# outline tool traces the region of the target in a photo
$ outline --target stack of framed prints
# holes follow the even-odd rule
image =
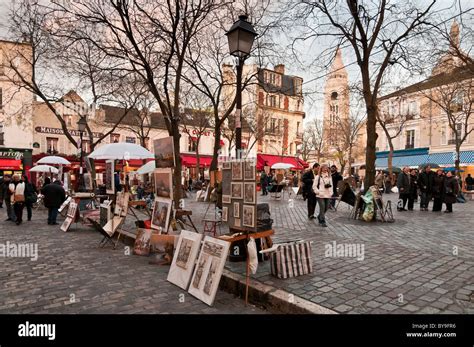
[[[211,306],[213,304],[225,263],[229,252],[230,244],[229,242],[206,236],[200,252],[196,267],[193,274],[188,292],[205,303]]]
[[[110,200],[105,200],[100,206],[100,226],[103,227],[108,223],[108,221],[112,219],[112,208],[111,210],[112,201]]]
[[[159,168],[154,170],[153,175],[155,199],[153,206],[151,225],[152,228],[159,230],[160,233],[167,233],[170,221],[173,200],[173,180],[172,175],[173,173],[171,168]],[[170,146],[166,146],[161,149],[164,151]],[[164,157],[168,158],[171,153]]]
[[[201,242],[203,235],[198,233],[185,230],[182,230],[178,240],[178,244],[174,253],[173,260],[168,275],[167,280],[172,283],[185,290],[187,290],[192,276],[196,260],[201,246]]]
[[[134,245],[133,252],[136,255],[149,255],[150,251],[150,244],[152,232],[152,230],[148,229],[139,229],[135,241]]]
[[[67,213],[66,218],[62,224],[60,228],[62,231],[67,232],[69,229],[72,223],[75,221],[76,217],[77,210],[78,204],[72,201],[69,204],[68,210]]]
[[[62,213],[70,203],[72,201],[72,197],[68,197],[63,203],[58,210],[58,214],[59,212],[62,216]]]
[[[223,194],[222,199],[223,206],[222,215],[222,221],[228,223],[231,228],[238,228],[256,232],[257,219],[256,210],[257,201],[256,178],[256,168],[255,161],[236,160],[236,161],[225,162],[221,165],[223,170],[222,177],[222,190]]]

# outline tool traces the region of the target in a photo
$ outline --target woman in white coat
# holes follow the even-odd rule
[[[325,215],[329,207],[330,200],[333,194],[333,190],[332,179],[329,169],[328,165],[324,164],[320,166],[318,175],[314,178],[313,185],[313,190],[316,195],[319,207],[319,213],[318,217],[319,223],[322,227],[327,227]]]

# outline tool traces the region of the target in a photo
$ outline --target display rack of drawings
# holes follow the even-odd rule
[[[222,163],[222,221],[227,223],[231,229],[236,229],[248,231],[257,231],[257,198],[255,165],[255,161],[247,161],[237,160]]]

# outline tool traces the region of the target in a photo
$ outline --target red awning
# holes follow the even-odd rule
[[[196,155],[190,154],[181,154],[182,165],[188,167],[196,167],[197,161]],[[203,167],[209,167],[211,163],[212,159],[212,156],[200,156],[200,166]]]
[[[5,170],[21,170],[22,161],[21,160],[7,159],[0,159],[0,169]]]
[[[295,166],[290,170],[303,170],[309,166],[309,164],[302,160],[298,158],[289,156],[285,156],[265,154],[257,154],[257,170],[264,170],[264,167],[267,166],[271,167],[274,163],[287,163]]]

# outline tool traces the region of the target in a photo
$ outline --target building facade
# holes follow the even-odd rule
[[[393,138],[393,148],[396,152],[394,157],[393,166],[411,166],[415,167],[424,162],[429,162],[444,166],[454,166],[456,158],[456,145],[463,136],[469,133],[461,145],[460,164],[468,170],[470,166],[474,165],[474,134],[470,133],[474,125],[473,105],[474,95],[474,65],[470,63],[466,64],[450,50],[442,56],[427,79],[380,98],[379,105],[379,111],[385,119],[389,133]],[[389,140],[382,128],[379,124],[376,129],[378,134],[377,144],[378,152],[376,166],[380,168],[386,167],[389,147]],[[451,30],[451,43],[459,46],[459,29],[457,23],[453,23]]]
[[[31,78],[32,75],[30,65],[26,60],[32,58],[32,50],[31,45],[6,41],[0,41],[0,176],[6,174],[21,173],[23,169],[28,169],[32,164],[32,160],[31,156],[33,141],[33,134],[32,103],[34,99],[33,94],[23,87],[14,79],[16,75],[13,69],[18,69],[25,76]]]
[[[285,65],[280,64],[271,69],[257,67],[257,65],[244,65],[243,77],[252,78],[255,82],[249,84],[242,94],[243,115],[248,123],[248,129],[242,129],[247,136],[243,135],[244,142],[243,147],[248,150],[247,156],[254,156],[258,153],[285,156],[298,156],[298,147],[302,144],[303,130],[303,121],[305,117],[304,108],[304,100],[302,92],[303,79],[299,77],[285,74]],[[223,91],[229,101],[235,93],[235,88],[232,82],[236,80],[232,65],[224,65],[224,72],[227,77],[228,87]]]

